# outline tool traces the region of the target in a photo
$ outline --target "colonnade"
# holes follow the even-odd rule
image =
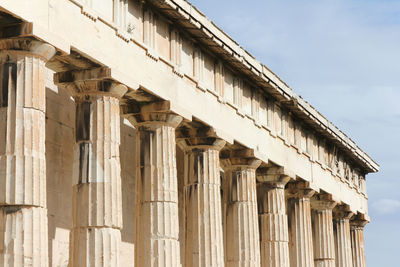
[[[203,266],[324,267],[366,267],[362,229],[366,222],[332,199],[329,194],[314,191],[306,182],[296,181],[295,177],[280,167],[264,163],[255,157],[253,151],[237,145],[229,146],[209,127],[198,124],[188,128],[179,127],[184,119],[170,110],[169,102],[159,101],[133,105],[123,114],[137,129],[137,180],[135,266]],[[45,152],[45,85],[44,80],[45,62],[54,55],[55,49],[49,45],[26,39],[0,41],[1,94],[0,123],[0,266],[48,266]],[[76,107],[76,139],[74,152],[73,225],[70,241],[70,266],[119,266],[122,220],[121,182],[119,150],[120,140],[120,103],[127,90],[125,86],[110,79],[107,68],[60,72],[55,75],[55,83],[67,89],[74,98]],[[176,163],[176,144],[185,152],[184,189],[185,213],[185,257],[180,256],[178,198],[178,181]],[[220,175],[221,166],[224,171],[223,180]]]

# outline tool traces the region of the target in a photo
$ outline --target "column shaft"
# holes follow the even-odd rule
[[[184,191],[185,195],[186,222],[185,245],[185,262],[186,266],[224,266],[223,234],[222,225],[221,196],[220,175],[219,152],[217,149],[199,149],[195,148],[185,153],[185,187]]]
[[[312,236],[311,211],[310,199],[310,195],[300,194],[298,197],[290,198],[288,204],[290,223],[290,262],[291,260],[290,266],[295,267],[309,267],[314,265],[313,241]]]
[[[316,200],[316,202],[312,205],[314,209],[312,214],[313,220],[313,226],[314,248],[314,255],[315,267],[335,267],[335,249],[333,229],[333,223],[332,210],[335,206],[335,202],[331,201]]]
[[[350,229],[350,224],[348,218],[338,218],[334,220],[335,226],[334,224],[336,247],[336,267],[340,267],[344,266],[353,267],[352,256],[351,244]]]
[[[156,123],[138,127],[137,140],[138,153],[137,157],[138,163],[138,206],[136,242],[135,244],[136,250],[136,266],[163,267],[175,267],[180,266],[179,228],[178,205],[178,188],[177,181],[175,127],[160,122]]]
[[[363,226],[357,225],[351,225],[351,243],[352,249],[353,263],[353,267],[366,267],[366,262],[364,245]]]
[[[230,169],[226,171],[227,193],[226,228],[226,266],[260,266],[260,254],[259,231],[257,205],[255,167],[242,166],[237,168]]]
[[[121,240],[122,216],[122,200],[119,149],[120,141],[120,121],[119,102],[118,98],[108,95],[94,95],[92,96],[82,96],[75,97],[76,105],[76,135],[74,173],[73,202],[73,229],[71,235],[70,250],[70,266],[119,266],[119,249]]]
[[[262,209],[259,216],[260,220],[261,242],[261,266],[266,267],[289,267],[289,249],[288,222],[286,213],[285,200],[284,184],[272,184],[270,187],[266,188],[267,192],[264,192],[264,198],[262,202]]]
[[[55,53],[55,49],[49,45],[34,41],[26,40],[1,40],[0,45],[0,266],[35,266],[39,267],[48,266],[48,234],[46,192],[45,126],[46,99],[45,76],[45,63]]]

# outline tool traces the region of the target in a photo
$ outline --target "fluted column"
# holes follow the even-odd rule
[[[288,195],[289,233],[290,231],[289,239],[290,261],[290,267],[307,267],[314,266],[314,259],[313,244],[312,231],[310,198],[312,197],[315,192],[307,187],[304,183],[295,183],[289,184]]]
[[[290,178],[283,172],[283,168],[271,167],[257,173],[257,179],[262,183],[258,185],[259,207],[259,215],[261,243],[261,267],[290,267],[289,256],[289,251],[288,220],[286,212],[285,193],[285,186]]]
[[[73,228],[71,232],[70,251],[70,266],[91,266],[114,267],[120,264],[120,250],[122,222],[122,199],[119,150],[120,142],[120,98],[128,89],[124,86],[104,79],[103,75],[108,69],[96,69],[94,70],[65,72],[56,74],[54,81],[60,86],[64,86],[70,90],[75,100],[76,114],[73,180]]]
[[[366,267],[365,249],[364,246],[364,238],[363,231],[364,227],[367,223],[367,221],[356,218],[350,222],[351,241],[352,251],[353,263],[353,267]]]
[[[185,266],[201,266],[205,267],[209,266],[220,267],[224,266],[223,230],[222,225],[221,195],[219,151],[225,145],[225,141],[217,138],[212,129],[205,128],[201,129],[184,129],[179,132],[179,144],[185,152],[185,184],[184,188],[185,200],[185,212],[186,216],[185,225]]]
[[[350,228],[350,218],[354,215],[343,207],[344,206],[339,206],[334,209],[334,228],[335,240],[336,256],[335,260],[336,264],[336,267],[343,267],[341,266],[351,267],[353,266],[352,255],[351,243]]]
[[[137,130],[137,180],[137,192],[138,196],[136,221],[135,266],[162,267],[176,267],[180,266],[179,222],[178,211],[178,186],[176,164],[176,151],[175,128],[182,122],[182,117],[169,112],[169,102],[158,102],[141,107],[138,111],[127,116]]]
[[[73,193],[73,224],[70,259],[72,266],[119,266],[119,253],[121,238],[120,231],[122,227],[122,205],[119,151],[120,139],[120,130],[119,99],[113,96],[101,95],[94,95],[82,98],[75,96],[76,106],[76,128],[75,161]]]
[[[315,267],[335,267],[335,249],[333,227],[333,221],[332,210],[336,205],[337,203],[331,200],[329,196],[324,194],[316,196],[312,201],[312,207],[313,229],[314,251],[314,255]]]
[[[31,40],[15,39],[15,40],[0,40],[0,196],[0,266],[28,266],[39,267],[48,266],[48,236],[46,186],[45,129],[46,96],[45,79],[46,63],[55,53],[54,47],[40,42]]]
[[[254,157],[251,150],[242,150],[240,151],[232,151],[231,155],[227,158],[223,157],[223,163],[225,172],[226,192],[225,198],[226,206],[225,243],[226,249],[226,266],[249,266],[254,267],[260,266],[260,253],[259,230],[256,189],[256,168],[262,163]]]

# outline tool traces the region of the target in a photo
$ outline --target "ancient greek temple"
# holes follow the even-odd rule
[[[366,267],[363,233],[364,226],[369,222],[365,174],[378,171],[379,166],[348,137],[303,99],[267,67],[258,61],[186,0],[0,0],[0,267],[83,267],[206,267]]]

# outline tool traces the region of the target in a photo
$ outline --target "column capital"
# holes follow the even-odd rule
[[[309,198],[309,199],[317,192],[313,189],[312,189],[309,182],[301,181],[296,181],[298,182],[289,183],[287,187],[286,194],[287,192],[287,198]]]
[[[352,217],[350,221],[350,225],[352,229],[363,229],[368,222],[369,222],[364,214],[357,214]]]
[[[54,74],[54,83],[58,86],[65,88],[73,97],[80,99],[84,99],[93,96],[106,95],[113,96],[117,98],[122,98],[123,96],[128,90],[127,86],[117,82],[112,79],[112,73],[110,68],[106,67],[101,67],[99,68],[88,69],[82,70],[75,70],[60,72]]]
[[[191,128],[183,127],[176,131],[177,143],[181,149],[185,151],[199,149],[199,150],[206,149],[210,149],[219,151],[225,146],[226,142],[222,139],[218,137],[216,132],[214,128],[210,127],[205,127]]]
[[[334,220],[341,220],[343,219],[350,220],[352,216],[353,218],[354,213],[350,211],[350,207],[347,205],[343,204],[341,205],[337,205],[333,210],[333,216]]]
[[[43,59],[44,61],[48,61],[50,59],[55,55],[56,51],[54,47],[49,44],[40,41],[22,38],[16,39],[6,39],[0,40],[0,61],[11,61],[15,60],[28,53],[32,55],[32,54]]]
[[[325,210],[333,210],[333,209],[337,204],[337,202],[332,199],[332,195],[325,193],[321,193],[314,195],[314,196],[311,201],[311,208],[318,211]]]
[[[221,151],[220,157],[221,159],[221,164],[224,169],[240,169],[244,168],[257,169],[261,164],[261,160],[255,157],[253,149],[248,149],[244,148],[246,149],[241,149],[225,150]]]
[[[294,173],[292,173],[285,168],[283,167],[276,166],[272,167],[264,167],[257,169],[257,179],[259,182],[266,183],[273,187],[275,187],[284,188],[285,186],[289,181],[295,177]]]
[[[123,111],[124,115],[135,127],[144,129],[148,129],[157,128],[161,126],[167,126],[175,128],[181,123],[183,119],[182,116],[176,114],[171,111],[171,105],[170,101],[157,101],[159,102],[144,103],[138,103],[130,105],[124,106]]]

